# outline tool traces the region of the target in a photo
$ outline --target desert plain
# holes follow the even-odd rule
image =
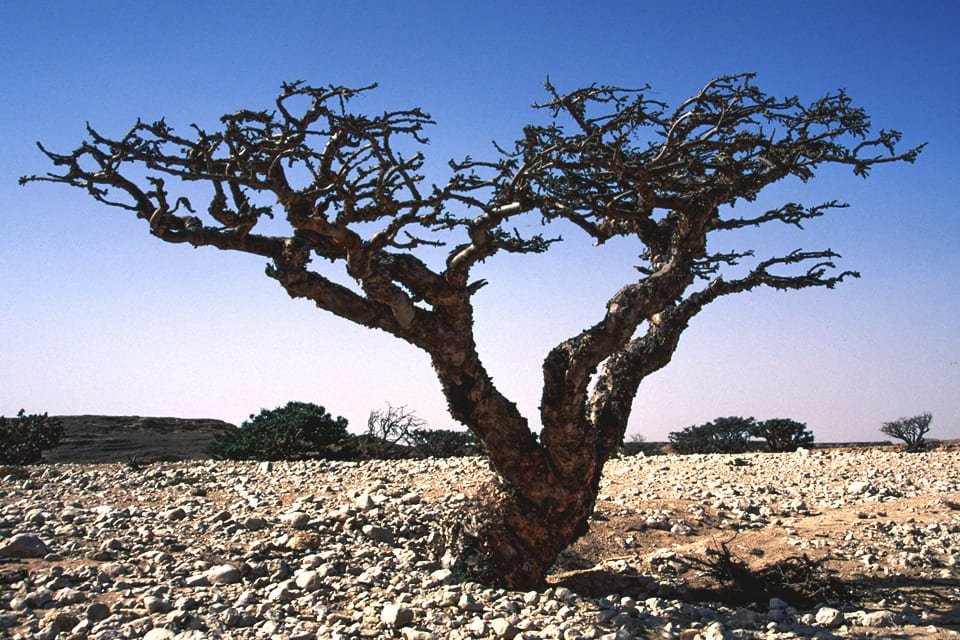
[[[0,636],[26,639],[115,639],[291,638],[296,640],[366,638],[462,638],[575,639],[678,638],[684,640],[742,638],[960,638],[960,450],[948,447],[909,455],[894,447],[821,449],[779,454],[629,456],[608,461],[590,532],[564,553],[541,590],[513,592],[470,582],[450,553],[452,534],[493,487],[493,474],[482,457],[354,462],[316,461],[262,463],[191,460],[177,462],[89,464],[61,463],[5,468],[0,472]]]

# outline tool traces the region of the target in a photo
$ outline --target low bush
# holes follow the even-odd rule
[[[321,406],[310,403],[291,402],[286,405],[272,410],[262,410],[257,416],[253,415],[238,428],[229,429],[216,436],[209,450],[213,457],[219,459],[272,461],[317,458],[348,458],[353,456],[346,418],[332,416]]]
[[[768,451],[773,452],[788,452],[795,451],[801,447],[810,447],[814,442],[814,434],[808,430],[806,424],[785,418],[777,418],[755,423],[749,432],[752,437],[766,440]]]
[[[670,433],[668,437],[673,451],[682,454],[707,453],[741,453],[749,450],[749,438],[752,430],[756,424],[754,418],[730,417],[723,417],[702,425],[690,426],[678,432]]]
[[[427,429],[418,429],[411,432],[409,440],[413,449],[418,455],[428,457],[456,457],[480,454],[480,448],[476,439],[471,432],[439,429],[435,430]]]
[[[36,463],[42,460],[42,451],[55,447],[59,442],[63,433],[62,423],[43,414],[27,415],[22,408],[14,419],[0,416],[0,464],[9,464],[20,465]]]

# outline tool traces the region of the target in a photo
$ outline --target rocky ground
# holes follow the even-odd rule
[[[481,459],[366,462],[233,463],[198,461],[133,466],[60,464],[0,470],[0,636],[15,638],[287,638],[303,640],[333,638],[679,638],[686,639],[836,637],[943,638],[960,636],[960,451],[938,451],[913,455],[879,449],[742,455],[630,457],[609,462],[592,532],[564,555],[545,590],[519,594],[467,582],[443,566],[439,536],[489,484],[490,473]]]

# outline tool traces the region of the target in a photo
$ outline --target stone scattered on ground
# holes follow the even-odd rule
[[[403,638],[410,640],[495,638],[620,640],[643,637],[713,640],[755,638],[954,637],[960,627],[960,452],[941,451],[910,455],[884,449],[739,455],[632,457],[608,463],[591,533],[565,554],[546,589],[515,593],[470,582],[444,565],[441,539],[492,477],[482,459],[350,462],[238,463],[199,461],[139,466],[59,464],[0,470],[0,638],[66,640],[252,638],[322,639]],[[804,554],[849,582],[875,589],[853,601],[792,602],[779,596],[740,603],[694,596],[710,579],[687,559],[703,557],[721,541],[752,569]]]

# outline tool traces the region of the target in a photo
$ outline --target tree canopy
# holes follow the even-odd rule
[[[900,132],[872,128],[869,116],[841,90],[811,102],[770,96],[755,86],[753,73],[719,77],[673,109],[649,90],[596,85],[565,92],[546,82],[547,100],[536,105],[547,121],[526,126],[513,145],[497,146],[491,158],[451,161],[447,182],[428,186],[422,173],[429,116],[418,107],[369,115],[351,109],[355,98],[374,87],[311,86],[300,82],[284,84],[271,110],[240,110],[222,117],[219,129],[177,131],[163,120],[137,123],[115,139],[88,125],[88,139],[69,154],[43,150],[60,172],[21,179],[57,182],[80,188],[104,204],[127,210],[146,222],[151,233],[164,241],[246,252],[268,259],[267,273],[289,293],[360,325],[384,330],[428,352],[453,416],[472,429],[505,482],[510,503],[503,511],[511,531],[499,530],[492,553],[515,586],[542,574],[563,547],[583,531],[595,499],[603,463],[621,442],[636,391],[644,377],[668,363],[689,320],[719,297],[763,287],[785,290],[833,286],[857,273],[835,268],[836,253],[828,248],[755,256],[755,250],[716,251],[707,240],[725,231],[780,223],[797,226],[845,205],[835,200],[809,205],[791,201],[773,208],[752,210],[751,205],[764,188],[791,176],[805,182],[825,165],[841,165],[864,177],[878,164],[915,160],[922,146],[899,150]],[[637,276],[614,293],[594,324],[554,347],[544,360],[539,439],[515,406],[496,387],[477,353],[473,330],[473,296],[485,283],[471,274],[477,264],[500,253],[542,253],[560,238],[549,230],[556,222],[574,226],[601,245],[618,236],[635,243]],[[436,268],[417,250],[445,245],[447,258]],[[357,286],[338,284],[328,263],[340,264]],[[545,228],[532,233],[521,231],[523,216],[536,216]],[[201,183],[207,190],[202,204],[187,183]]]

